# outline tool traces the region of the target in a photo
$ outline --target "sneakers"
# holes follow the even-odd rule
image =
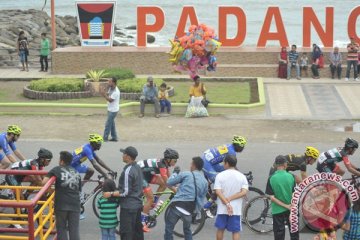
[[[150,232],[150,227],[149,229],[146,223],[143,223],[143,232],[147,232],[145,233]]]
[[[85,214],[81,213],[83,214],[80,214],[79,220],[84,220],[85,218]]]
[[[349,78],[345,78],[345,81],[349,81]]]
[[[80,200],[81,204],[85,204],[86,201],[89,195],[90,194],[87,194],[83,192],[81,192],[80,195]]]
[[[206,209],[205,211],[207,218],[212,218],[210,219],[214,218],[214,216],[211,212],[210,209]]]
[[[141,219],[143,226],[143,232],[150,232],[150,229],[148,227],[146,221],[147,223],[148,215],[146,215],[142,213],[141,215]]]
[[[12,224],[8,227],[12,228],[21,229],[25,229],[19,224]]]

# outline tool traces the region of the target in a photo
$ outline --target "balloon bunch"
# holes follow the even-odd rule
[[[191,78],[193,78],[198,75],[199,70],[206,68],[209,71],[215,71],[217,64],[217,59],[215,55],[221,44],[218,40],[214,30],[210,27],[204,24],[197,25],[199,26],[194,25],[190,26],[188,31],[185,36],[178,38],[176,36],[174,40],[170,40],[171,46],[170,56],[171,56],[169,60],[173,65],[174,70],[179,72],[184,71],[188,72]]]

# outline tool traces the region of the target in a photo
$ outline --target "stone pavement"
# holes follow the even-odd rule
[[[316,80],[307,78],[300,80],[286,80],[275,78],[263,78],[264,82],[266,99],[266,106],[264,110],[256,113],[244,116],[235,116],[237,117],[252,118],[275,119],[319,119],[323,120],[346,119],[360,119],[360,82],[339,80],[333,80],[328,78],[324,78]],[[70,77],[83,78],[85,75],[56,75],[49,73],[40,72],[36,69],[32,69],[28,72],[23,72],[16,69],[0,69],[0,80],[27,80],[52,77]],[[154,75],[154,77],[182,78],[187,79],[187,75]],[[146,77],[146,75],[139,75],[139,77]]]

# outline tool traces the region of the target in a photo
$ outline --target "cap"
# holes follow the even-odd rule
[[[128,155],[129,156],[133,159],[134,159],[138,156],[138,152],[137,152],[136,148],[132,147],[133,146],[129,146],[124,149],[120,149],[120,153],[121,152]]]
[[[286,158],[284,156],[280,155],[276,157],[275,162],[276,165],[282,165],[286,163]]]
[[[199,75],[195,75],[193,78],[194,82],[195,81],[198,79],[200,79],[200,76]]]
[[[153,77],[152,76],[148,76],[147,81],[149,82],[153,82]]]

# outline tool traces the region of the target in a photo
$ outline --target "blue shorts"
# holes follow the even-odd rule
[[[21,63],[26,62],[27,62],[27,55],[25,51],[26,50],[20,50],[19,53],[20,62],[23,62]]]
[[[84,175],[87,171],[89,167],[83,164],[80,164],[76,166],[73,166],[78,173],[84,173]]]
[[[222,230],[226,229],[227,230],[230,232],[234,233],[242,231],[241,220],[241,216],[239,215],[235,215],[231,216],[224,214],[218,214],[216,218],[215,225],[216,228]]]
[[[4,159],[5,155],[1,153],[0,154],[0,162]]]

